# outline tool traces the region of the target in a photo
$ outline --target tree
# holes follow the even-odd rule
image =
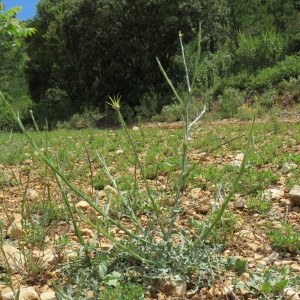
[[[14,7],[4,12],[4,5],[0,1],[0,56],[1,60],[0,79],[0,93],[4,95],[14,109],[19,113],[21,118],[29,115],[28,109],[32,103],[28,95],[28,87],[24,76],[23,69],[26,56],[21,41],[22,43],[23,38],[30,36],[37,31],[33,28],[29,28],[23,23],[18,21],[14,16],[20,11],[21,7]],[[5,104],[1,100],[0,105],[0,127],[11,125],[13,121],[9,110]],[[13,47],[17,45],[19,47]]]
[[[203,35],[207,37],[206,41],[207,47],[213,50],[217,48],[228,36],[226,1],[222,0],[188,0],[184,1],[174,0],[125,0],[121,1],[111,0],[58,0],[54,1],[42,0],[37,7],[37,16],[31,24],[38,29],[40,34],[35,36],[28,44],[28,53],[31,59],[28,65],[28,75],[31,92],[34,100],[38,102],[45,98],[48,89],[55,88],[66,92],[74,107],[79,108],[86,105],[104,106],[108,95],[121,94],[123,101],[132,106],[137,105],[144,94],[150,91],[163,93],[168,91],[161,73],[156,63],[156,55],[175,81],[182,81],[183,75],[180,68],[173,58],[179,53],[178,32],[181,31],[185,34],[184,39],[187,43],[197,36],[199,22],[203,19]]]
[[[15,16],[21,9],[20,5],[9,9],[5,12],[4,11],[4,6],[2,2],[0,2],[0,46],[3,46],[8,47],[10,44],[5,37],[8,35],[15,37],[13,38],[18,38],[30,36],[36,32],[36,30],[37,29],[24,27],[23,24],[16,19]],[[20,45],[20,40],[16,39],[14,41],[15,44]]]

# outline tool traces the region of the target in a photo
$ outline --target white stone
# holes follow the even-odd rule
[[[12,238],[18,238],[24,236],[25,232],[23,229],[23,227],[20,219],[18,219],[14,221],[13,222],[9,227],[7,233],[8,236]]]
[[[55,300],[57,299],[54,291],[47,291],[49,292],[45,292],[40,295],[40,299],[43,300]]]
[[[25,197],[29,200],[34,200],[38,198],[38,194],[37,191],[36,191],[33,189],[29,189],[26,191],[26,195]]]
[[[3,253],[1,253],[1,259],[3,260],[5,259],[9,265],[12,270],[17,271],[24,270],[25,259],[24,256],[18,249],[11,245],[6,243],[4,243],[2,247]],[[3,258],[3,255],[5,255],[5,258]]]
[[[40,298],[36,291],[32,287],[28,287],[26,288],[22,288],[20,289],[19,300],[40,300]],[[13,291],[15,292],[10,292],[3,295],[2,294],[2,299],[5,300],[14,300],[16,299],[15,294],[19,291],[17,290]]]
[[[118,149],[116,152],[117,155],[123,154],[124,151],[122,149]]]
[[[239,161],[243,161],[245,155],[243,154],[245,153],[240,153],[236,155],[235,160]]]
[[[300,186],[296,185],[294,185],[290,191],[288,195],[290,199],[292,205],[300,206]]]
[[[281,173],[285,174],[291,171],[292,170],[297,168],[297,165],[293,163],[285,163],[280,170]]]
[[[284,296],[288,297],[285,299],[294,300],[299,300],[300,298],[297,292],[295,292],[292,288],[288,287],[283,290],[284,294]]]
[[[139,130],[139,127],[135,126],[132,128],[132,129],[136,131]]]
[[[81,209],[84,210],[88,209],[90,207],[89,203],[83,200],[81,201],[80,201],[75,205],[76,207]]]
[[[262,199],[265,200],[271,200],[280,199],[284,197],[284,190],[276,189],[269,189],[265,190],[262,194]]]
[[[193,199],[200,199],[202,196],[202,192],[201,188],[193,188],[191,191],[191,195]]]

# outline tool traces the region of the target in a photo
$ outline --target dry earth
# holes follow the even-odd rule
[[[24,242],[22,237],[26,236],[26,228],[22,227],[22,211],[30,211],[30,205],[41,199],[47,194],[47,190],[51,190],[52,201],[59,201],[60,195],[53,178],[42,171],[36,161],[35,157],[28,156],[20,166],[1,166],[2,173],[9,177],[14,176],[21,184],[3,186],[0,190],[0,217],[3,223],[2,256],[6,254],[7,262],[12,270],[11,282],[14,287],[32,287],[36,292],[30,299],[55,299],[50,281],[60,276],[57,272],[61,263],[67,261],[74,252],[72,248],[78,247],[78,242],[69,223],[62,221],[54,226],[50,225],[43,243],[44,250],[40,252],[36,245],[31,245],[30,241]],[[234,256],[248,261],[248,271],[240,276],[240,280],[248,280],[249,272],[256,269],[257,265],[282,267],[289,266],[291,271],[300,275],[300,254],[280,253],[271,248],[269,239],[266,235],[266,226],[273,228],[282,228],[281,222],[285,221],[298,231],[300,226],[300,209],[298,205],[292,206],[289,196],[290,189],[285,183],[290,174],[289,170],[282,170],[281,166],[276,165],[271,162],[263,168],[269,168],[280,177],[277,183],[269,187],[272,203],[268,217],[250,210],[245,200],[240,195],[236,195],[229,207],[238,220],[233,233],[230,237],[231,241],[227,246],[222,256]],[[191,216],[198,220],[203,219],[207,214],[212,204],[215,187],[204,189],[187,186],[182,196],[183,209],[176,226],[185,226]],[[229,272],[222,276],[223,282],[218,282],[209,289],[207,288],[191,298],[195,299],[242,299],[243,295],[230,296],[224,287],[231,285],[231,278],[237,275],[233,272]],[[193,149],[190,153],[190,160],[208,165],[223,165],[238,164],[242,156],[230,153],[225,156],[202,153],[197,149]],[[88,181],[83,185],[86,193],[98,193],[101,206],[108,200],[105,191],[91,191]],[[64,249],[57,246],[57,241],[64,235],[68,236],[74,246]],[[84,224],[80,223],[81,232],[87,241],[93,239],[94,231]],[[162,291],[157,291],[156,295],[148,296],[148,299],[184,299],[184,297],[170,298]],[[280,122],[287,128],[289,124],[299,122],[298,117],[284,116]],[[282,148],[277,151],[292,151],[300,157],[300,144],[294,144],[292,149],[283,144]],[[150,183],[160,189],[164,189],[166,185],[166,176],[159,176],[158,181]],[[90,206],[74,198],[69,201],[75,201],[77,206],[87,213],[90,213]],[[236,120],[213,122],[209,126],[224,126],[241,122]],[[11,287],[0,285],[2,299],[9,299],[7,293],[11,291]],[[162,130],[180,127],[180,123],[172,124],[154,124],[161,126]],[[99,248],[108,249],[112,245],[104,239],[99,242]],[[38,273],[31,274],[29,270],[34,263],[41,267]],[[147,215],[141,215],[140,219],[146,224],[148,220]],[[115,237],[122,238],[122,232],[116,230]],[[109,186],[105,188],[115,193],[114,189]],[[33,260],[30,263],[26,261],[29,257]],[[5,265],[2,261],[2,273]],[[205,181],[205,177],[198,179]],[[77,184],[83,186],[82,181]],[[300,293],[300,289],[295,292]]]

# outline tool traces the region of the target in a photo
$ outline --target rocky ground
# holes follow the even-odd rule
[[[20,289],[20,299],[33,299],[52,300],[56,299],[54,290],[52,286],[52,280],[60,277],[58,271],[61,265],[68,262],[75,254],[75,250],[79,245],[71,226],[63,218],[54,225],[50,225],[42,239],[28,234],[28,230],[39,232],[36,228],[24,226],[24,219],[30,219],[27,214],[32,212],[29,207],[38,201],[46,194],[45,189],[51,189],[51,196],[58,201],[59,197],[59,191],[52,180],[36,163],[36,158],[29,154],[20,165],[1,165],[2,176],[8,179],[9,184],[1,185],[0,192],[0,216],[2,223],[1,263],[3,283],[0,287],[0,300],[15,299],[12,292],[12,287]],[[257,265],[266,267],[273,266],[278,268],[289,267],[291,272],[300,275],[300,257],[299,252],[280,251],[271,247],[270,238],[265,234],[268,228],[283,228],[282,221],[290,225],[295,231],[299,231],[300,225],[300,181],[292,186],[288,185],[287,181],[300,166],[296,163],[285,163],[281,165],[273,164],[271,160],[264,168],[272,169],[277,176],[278,180],[263,191],[262,196],[264,200],[272,202],[268,214],[263,214],[249,208],[247,200],[243,195],[236,194],[228,209],[235,215],[237,221],[230,237],[231,242],[227,244],[222,256],[227,257],[232,256],[248,261],[248,269],[238,277],[238,281],[245,282],[249,280],[249,273],[257,271]],[[207,215],[212,205],[214,189],[191,186],[187,186],[182,195],[183,206],[181,216],[176,225],[185,226],[190,216],[200,221]],[[233,294],[232,278],[237,277],[236,272],[227,272],[222,276],[222,280],[209,288],[204,288],[190,299],[255,299],[246,293]],[[200,162],[206,165],[240,166],[244,154],[240,151],[223,155],[217,155],[192,149],[190,155],[191,160]],[[171,296],[162,289],[155,294],[156,299],[185,299],[185,287],[179,286],[176,295]],[[115,194],[116,190],[110,185],[99,191],[91,190],[90,186],[86,184],[86,193],[98,193],[100,204],[107,202],[107,192]],[[278,151],[290,151],[300,157],[300,141],[291,141],[292,145],[287,148],[286,141]],[[300,285],[298,289],[286,288],[281,299],[300,299]],[[288,125],[299,122],[297,116],[284,115],[281,120],[284,131],[288,131]],[[86,241],[92,240],[95,234],[92,228],[81,223],[80,229]],[[153,185],[160,189],[165,189],[167,185],[165,176],[159,176]],[[91,209],[85,201],[76,201],[76,207],[87,213],[92,213]],[[245,123],[236,120],[215,122],[213,126],[228,126],[232,124]],[[109,241],[103,239],[99,245],[100,249],[107,249],[113,246]],[[160,124],[162,129],[175,129],[182,125],[177,124]],[[61,240],[66,235],[70,243],[64,246]],[[146,215],[139,216],[146,224],[148,220]],[[115,236],[121,238],[123,234],[116,231]],[[149,294],[147,299],[155,299]],[[206,181],[205,177],[198,180]],[[122,151],[117,154],[122,156]],[[9,280],[6,275],[9,274]]]

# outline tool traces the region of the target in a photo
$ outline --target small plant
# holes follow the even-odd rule
[[[261,213],[261,214],[265,215],[269,213],[272,206],[272,201],[268,199],[266,199],[260,195],[261,196],[250,196],[247,201],[247,207],[251,210],[255,212]]]
[[[226,88],[223,93],[223,94],[218,97],[219,103],[219,112],[222,118],[230,118],[234,117],[237,113],[238,111],[238,107],[239,107],[243,104],[244,100],[244,98],[243,93],[239,90],[232,88]]]
[[[91,128],[96,127],[97,122],[99,118],[99,111],[96,109],[89,109],[85,108],[83,112],[80,115],[79,113],[75,114],[71,117],[69,121],[59,122],[55,126],[59,129],[76,129]]]
[[[271,239],[272,243],[271,245],[272,247],[281,251],[299,254],[300,252],[300,231],[296,230],[290,225],[284,222],[282,222],[282,228],[276,228],[271,230],[267,232],[268,237]]]
[[[257,114],[257,110],[254,108],[249,106],[249,105],[244,104],[237,108],[237,117],[241,120],[252,120],[255,115]]]
[[[289,269],[287,268],[278,269],[272,266],[264,270],[260,270],[257,272],[249,272],[249,280],[245,283],[241,281],[236,282],[236,279],[234,285],[235,289],[239,290],[243,292],[243,294],[248,294],[257,299],[265,300],[270,299],[268,300],[277,299],[281,299],[284,293],[284,289],[288,286],[289,282]]]

